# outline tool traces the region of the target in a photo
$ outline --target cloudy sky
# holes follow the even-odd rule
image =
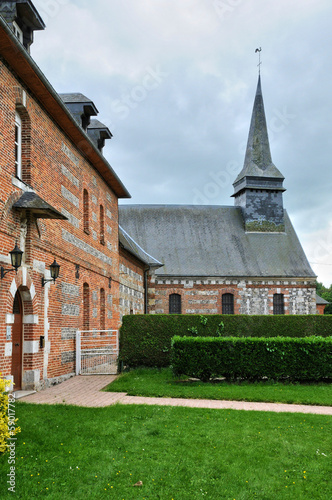
[[[273,161],[285,177],[284,202],[310,262],[320,281],[327,285],[332,284],[332,110],[331,87],[332,63],[332,1],[325,0],[93,0],[33,0],[47,26],[45,32],[36,32],[32,55],[57,92],[81,92],[93,100],[99,110],[98,118],[109,127],[114,137],[104,149],[105,156],[132,195],[131,203],[200,204],[232,205],[233,181],[242,167],[258,73],[256,47],[262,47],[261,77]]]

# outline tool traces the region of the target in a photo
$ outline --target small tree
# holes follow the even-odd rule
[[[10,385],[10,381],[2,378],[0,372],[0,454],[6,453],[8,446],[8,439],[10,438],[18,432],[20,432],[20,428],[16,426],[16,418],[14,425],[11,421],[9,426],[8,405],[8,393],[7,391]]]

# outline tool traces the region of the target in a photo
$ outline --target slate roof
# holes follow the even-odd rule
[[[266,120],[261,85],[261,80],[259,76],[252,114],[244,164],[243,168],[235,180],[234,185],[237,185],[238,182],[245,177],[263,177],[284,180],[284,177],[273,163],[271,155]],[[234,186],[236,192],[238,187]]]
[[[155,271],[158,276],[227,277],[247,277],[314,278],[315,275],[310,266],[288,216],[285,211],[285,233],[245,233],[241,208],[228,206],[170,205],[121,205],[119,209],[119,224],[143,248],[165,265]]]
[[[93,101],[81,93],[60,93],[59,95],[64,102],[67,103],[92,103]]]
[[[101,135],[102,136],[107,139],[111,139],[113,136],[108,127],[97,119],[91,119],[91,121],[87,129],[91,131],[100,131]]]
[[[316,295],[316,304],[319,305],[326,305],[330,303],[324,299],[317,294]]]
[[[101,122],[97,119],[93,118],[95,119],[91,119],[91,121],[89,125],[88,124],[88,129],[107,129],[108,131],[108,127],[105,124]]]
[[[68,220],[66,216],[65,216],[49,204],[35,193],[36,192],[30,192],[25,192],[13,206],[13,208],[20,210],[28,210],[37,218],[42,218],[57,219]]]
[[[119,225],[119,242],[121,246],[144,263],[151,267],[157,268],[162,266],[163,264],[150,255],[141,248],[131,236]]]

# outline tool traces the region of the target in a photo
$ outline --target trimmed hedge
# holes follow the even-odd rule
[[[273,380],[316,381],[332,378],[332,338],[315,337],[301,338],[280,337],[272,338],[240,338],[228,337],[224,338],[184,337],[175,336],[172,341],[172,368],[175,376],[184,375],[197,378],[207,382],[211,377],[225,377],[229,379],[237,379],[258,380],[266,377]]]
[[[185,336],[193,335],[188,329],[197,329],[198,336],[216,336],[219,323],[221,322],[225,325],[221,336],[244,337],[299,337],[318,336],[327,337],[332,335],[332,315],[270,315],[260,316],[238,315],[204,315],[207,319],[206,326],[202,322],[202,316],[196,315],[132,315],[123,317],[123,322],[120,332],[120,363],[125,366],[136,367],[140,366],[155,367],[166,367],[170,365],[171,340],[174,335]]]

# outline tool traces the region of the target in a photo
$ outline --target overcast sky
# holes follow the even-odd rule
[[[332,198],[331,194],[332,128],[331,78],[332,72],[332,0],[33,0],[47,26],[45,32],[36,32],[31,52],[37,63],[58,92],[81,92],[91,99],[99,110],[98,118],[109,127],[114,136],[105,148],[105,156],[132,195],[131,203],[194,204],[210,204],[233,205],[233,181],[242,168],[258,74],[256,48],[261,47],[261,67],[262,87],[273,162],[285,177],[284,203],[314,271],[325,285],[332,284]]]

